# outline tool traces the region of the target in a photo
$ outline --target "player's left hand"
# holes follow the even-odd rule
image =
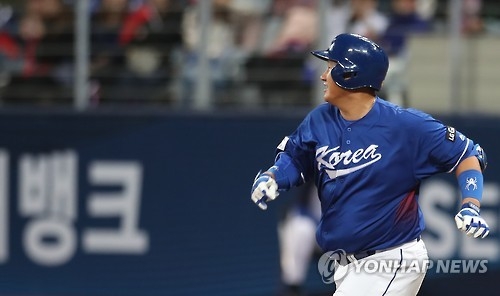
[[[471,203],[465,203],[462,207],[459,213],[455,217],[455,221],[458,229],[466,233],[467,236],[472,236],[475,238],[479,237],[484,239],[489,233],[490,229],[488,225],[484,219],[479,215],[479,207]]]
[[[252,188],[251,193],[251,197],[252,201],[258,205],[262,210],[266,210],[267,206],[266,202],[270,200],[274,200],[279,194],[278,190],[278,186],[275,180],[270,175],[259,172],[255,178]]]

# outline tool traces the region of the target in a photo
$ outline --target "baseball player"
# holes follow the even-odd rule
[[[313,183],[311,182],[300,187],[297,195],[287,207],[285,213],[278,223],[278,234],[281,280],[280,296],[293,296],[304,295],[304,286],[310,269],[309,268],[317,255],[321,255],[321,251],[317,245],[315,237],[316,227],[321,217],[321,206],[317,196],[317,191]]]
[[[424,228],[423,216],[418,204],[420,183],[425,179],[436,174],[446,172],[455,173],[461,193],[460,209],[455,218],[457,227],[472,238],[485,238],[489,232],[489,226],[480,215],[480,205],[483,189],[483,172],[487,164],[485,152],[478,144],[451,126],[447,126],[426,113],[412,109],[404,109],[377,96],[388,69],[388,57],[377,44],[363,36],[352,34],[340,34],[334,38],[327,50],[313,51],[313,55],[325,61],[326,69],[321,76],[324,86],[324,103],[312,110],[292,134],[285,137],[278,146],[274,164],[267,171],[257,173],[251,192],[251,200],[265,211],[268,202],[275,199],[280,192],[311,181],[316,185],[321,206],[322,215],[316,231],[316,240],[324,252],[333,252],[338,255],[333,279],[336,286],[335,295],[416,295],[423,281],[426,269],[411,269],[414,263],[428,260],[427,251],[420,236]],[[362,262],[379,261],[400,262],[388,271],[372,272],[357,268]]]

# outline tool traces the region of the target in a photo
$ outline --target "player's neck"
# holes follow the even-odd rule
[[[360,93],[356,93],[351,96],[345,98],[342,103],[340,103],[336,106],[339,108],[341,115],[345,120],[352,121],[358,120],[364,117],[371,109],[376,101],[376,97],[370,94]]]

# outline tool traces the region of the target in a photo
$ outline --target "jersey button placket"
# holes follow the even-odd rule
[[[348,146],[351,142],[348,138],[346,141],[346,144],[348,144]],[[351,130],[351,127],[347,127],[347,131],[350,132],[351,132],[352,128]]]

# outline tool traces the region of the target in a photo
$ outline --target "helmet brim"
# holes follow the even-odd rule
[[[323,60],[327,60],[326,61],[330,60],[329,57],[329,51],[327,50],[319,50],[315,51],[311,51],[311,55],[312,54],[317,57]]]

